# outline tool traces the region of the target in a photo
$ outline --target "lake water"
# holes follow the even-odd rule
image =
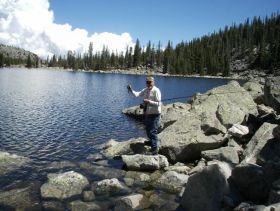
[[[136,91],[145,87],[145,76],[118,74],[106,74],[75,72],[52,71],[41,69],[32,70],[22,69],[5,69],[0,69],[0,151],[6,151],[31,158],[34,169],[42,169],[48,164],[55,161],[84,161],[89,154],[97,152],[97,146],[111,139],[124,140],[134,137],[145,136],[142,124],[128,117],[121,113],[122,109],[139,104],[143,101],[132,96],[126,90],[127,84],[131,84]],[[214,87],[225,84],[227,80],[216,79],[188,78],[156,76],[156,85],[162,90],[162,99],[193,95],[196,92],[204,92]],[[41,173],[23,170],[14,176],[0,180],[0,189],[17,180],[26,178],[41,179]],[[186,97],[174,101],[187,102]],[[173,101],[166,101],[163,103],[170,103]]]

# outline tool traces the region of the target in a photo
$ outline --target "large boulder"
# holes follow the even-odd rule
[[[202,157],[203,158],[209,161],[210,160],[216,160],[226,162],[230,164],[237,164],[239,163],[239,159],[237,150],[236,150],[232,147],[222,147],[218,149],[204,151],[201,153]]]
[[[30,163],[31,160],[28,158],[14,154],[13,154],[6,152],[0,151],[0,176],[7,174],[16,170],[23,166],[29,165],[27,164]]]
[[[225,163],[219,163],[208,166],[201,171],[189,177],[188,181],[185,187],[185,190],[183,194],[182,199],[180,203],[184,210],[193,211],[203,210],[206,211],[217,211],[221,210],[222,206],[222,202],[224,197],[229,191],[229,185],[227,180],[231,174],[231,168]]]
[[[183,187],[184,187],[188,180],[189,176],[185,174],[181,174],[174,171],[167,171],[158,179],[154,181],[154,186],[157,188],[162,189],[168,192],[173,193],[180,193]]]
[[[224,142],[222,135],[216,135],[206,136],[201,129],[201,122],[199,118],[196,114],[190,113],[184,117],[179,119],[172,125],[167,128],[162,132],[158,135],[161,141],[160,153],[166,156],[171,163],[192,161],[198,159],[199,159],[201,151],[213,149],[220,147]]]
[[[232,174],[231,178],[236,185],[237,188],[243,196],[247,199],[254,201],[262,200],[266,198],[268,196],[269,190],[269,186],[266,181],[264,168],[255,164],[245,163],[246,164],[241,164],[237,166],[232,170]]]
[[[265,103],[271,107],[276,111],[277,111],[279,115],[280,111],[280,77],[274,77],[272,78],[267,78],[265,83],[264,92]]]
[[[225,133],[227,128],[231,127],[233,124],[240,123],[244,120],[245,115],[248,113],[257,114],[258,112],[254,101],[250,94],[235,81],[231,81],[226,85],[215,88],[210,90],[202,95],[196,95],[193,100],[192,105],[191,111],[196,112],[200,117],[202,121],[202,126],[206,132],[215,132],[219,131]]]
[[[87,178],[80,174],[73,171],[69,171],[69,172],[54,174],[48,174],[48,182],[42,185],[41,188],[41,196],[44,198],[49,198],[64,199],[69,198],[73,196],[81,194],[83,190],[89,183],[87,179]]]
[[[165,168],[166,167],[169,165],[168,161],[166,157],[162,155],[154,155],[154,156],[135,154],[137,155],[124,155],[123,154],[122,159],[126,166],[129,170],[149,171],[152,171]]]
[[[269,140],[274,138],[273,134],[273,130],[277,127],[277,125],[268,123],[264,123],[258,130],[252,138],[247,145],[245,150],[244,153],[245,159],[244,157],[243,164],[244,162],[251,163],[256,163],[258,157],[261,151],[267,143],[268,141]]]
[[[264,102],[264,93],[263,88],[264,90],[264,86],[259,83],[255,81],[249,81],[244,84],[243,83],[243,88],[249,92],[249,93],[257,104],[260,104]]]

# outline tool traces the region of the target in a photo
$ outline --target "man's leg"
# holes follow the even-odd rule
[[[158,132],[160,117],[160,115],[152,115],[152,117],[151,122],[152,122],[150,130],[151,142],[152,142],[151,145],[151,149],[153,154],[157,154],[159,149],[159,147]]]

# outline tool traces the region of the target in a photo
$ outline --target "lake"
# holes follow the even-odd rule
[[[136,91],[145,87],[145,76],[120,74],[104,74],[80,72],[54,71],[43,69],[5,69],[0,69],[0,151],[5,151],[32,158],[32,169],[24,169],[8,177],[0,179],[0,190],[18,180],[41,180],[46,165],[55,161],[81,161],[86,160],[87,156],[98,151],[97,146],[111,139],[124,140],[134,137],[145,136],[144,128],[140,122],[126,116],[120,112],[125,108],[139,104],[143,101],[128,94],[126,87],[130,83]],[[173,98],[192,95],[197,92],[204,92],[214,87],[228,83],[223,79],[213,79],[155,76],[156,84],[161,90],[163,99]],[[186,102],[188,98],[181,98],[172,101]],[[164,104],[173,102],[164,100]]]

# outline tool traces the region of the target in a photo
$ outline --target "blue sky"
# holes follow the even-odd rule
[[[280,11],[280,0],[138,0],[78,0],[50,0],[50,9],[54,11],[55,22],[61,24],[68,23],[75,28],[81,28],[85,29],[91,34],[97,32],[109,32],[119,34],[126,32],[130,34],[134,42],[138,37],[142,45],[146,44],[150,39],[153,43],[157,44],[159,40],[165,44],[170,40],[175,44],[184,41],[188,41],[194,38],[211,33],[234,23],[243,23],[248,18],[252,18],[256,16],[264,17]]]
[[[95,52],[100,52],[105,45],[112,52],[125,52],[128,47],[134,47],[137,37],[140,41],[141,46],[145,46],[149,40],[156,45],[161,41],[162,47],[166,47],[168,40],[172,41],[174,47],[182,41],[189,41],[195,38],[210,34],[234,23],[238,24],[243,23],[248,18],[252,19],[255,16],[265,17],[280,11],[280,0],[137,0],[19,0],[0,0],[0,43],[13,46],[20,47],[35,53],[43,58],[54,55],[66,55],[68,51],[82,54],[87,52],[89,43],[93,43],[93,48]]]

